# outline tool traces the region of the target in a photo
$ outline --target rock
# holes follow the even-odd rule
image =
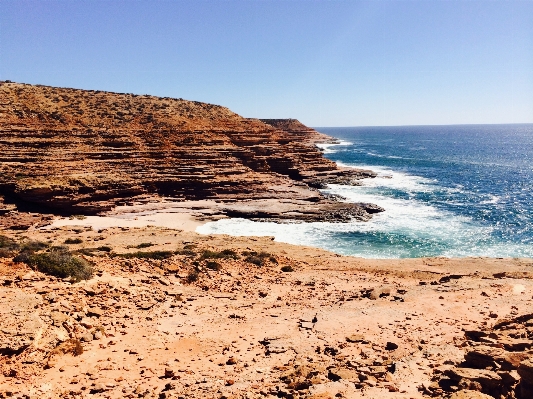
[[[387,287],[378,287],[380,288],[375,288],[371,290],[368,297],[372,300],[376,300],[381,297],[390,296],[392,291],[391,288]]]
[[[231,357],[226,361],[226,365],[234,365],[238,363],[237,359],[233,358],[235,357]]]
[[[0,86],[0,130],[4,139],[0,144],[0,158],[3,168],[0,178],[1,191],[19,202],[41,205],[67,213],[94,214],[111,209],[126,199],[130,202],[151,198],[155,203],[164,196],[194,200],[213,199],[222,200],[279,199],[281,208],[258,206],[253,209],[243,206],[219,208],[224,215],[276,220],[333,221],[367,220],[384,209],[371,204],[344,203],[329,199],[315,188],[330,183],[355,184],[363,178],[376,176],[373,172],[339,167],[331,160],[326,159],[314,143],[333,140],[295,120],[269,121],[242,117],[222,106],[178,99],[73,89],[3,82]],[[10,223],[11,227],[29,228],[33,223]],[[28,148],[45,148],[37,157]],[[9,212],[2,204],[0,213]],[[166,162],[153,162],[163,156]],[[22,163],[25,167],[22,176],[19,168]]]
[[[523,350],[529,349],[533,347],[533,340],[527,339],[512,339],[508,338],[510,339],[501,339],[500,338],[499,343],[503,345],[506,350],[511,351],[525,351]]]
[[[398,347],[399,346],[395,343],[391,342],[387,342],[385,349],[389,351],[396,350]]]
[[[533,385],[533,357],[530,358],[521,362],[520,363],[518,367],[518,373],[522,379],[526,384]]]
[[[89,342],[93,341],[94,338],[92,333],[85,333],[85,334],[81,336],[80,340],[84,342]]]
[[[376,386],[378,381],[377,380],[374,376],[366,376],[366,379],[364,381],[365,384],[371,387],[372,387]]]
[[[162,277],[159,277],[158,280],[161,284],[165,286],[168,286],[172,285],[172,282],[169,280]]]
[[[494,397],[483,393],[471,390],[463,390],[456,392],[452,393],[452,394],[449,399],[494,399]]]
[[[80,320],[79,324],[88,329],[90,329],[94,327],[95,325],[95,320],[94,320],[90,318],[86,317],[81,320]]]
[[[46,326],[43,321],[35,311],[42,303],[42,298],[38,295],[27,294],[17,289],[2,288],[2,294],[0,297],[0,352],[11,353],[16,353],[35,343],[42,334]]]
[[[101,309],[96,307],[90,307],[87,311],[87,316],[90,317],[95,317],[100,318],[104,313],[105,312]]]
[[[358,380],[358,374],[355,370],[339,367],[341,368],[333,368],[328,371],[328,378],[333,381],[337,381],[341,379],[346,380]]]
[[[166,369],[165,367],[164,376],[166,378],[171,378],[175,376],[176,375],[174,370],[171,368],[167,367]]]
[[[281,343],[277,342],[273,343],[272,343],[267,346],[267,353],[269,354],[273,353],[276,354],[283,353],[287,352],[288,348],[289,347],[287,347]]]
[[[346,339],[347,342],[355,343],[360,342],[368,342],[362,334],[354,334],[347,336]]]
[[[505,355],[505,351],[499,348],[492,347],[481,345],[483,346],[478,346],[468,351],[465,355],[465,365],[473,368],[484,369],[490,367],[494,367],[498,364],[495,359],[501,359]]]
[[[503,384],[506,386],[511,386],[519,382],[520,380],[520,376],[516,370],[512,370],[510,371],[498,371],[497,373],[502,379]]]
[[[489,392],[493,392],[497,391],[500,387],[502,383],[502,378],[498,374],[494,372],[489,370],[485,370],[465,368],[455,368],[445,371],[445,374],[452,380],[458,382],[464,380],[480,383],[485,391]]]
[[[300,327],[304,329],[312,330],[314,327],[314,323],[310,322],[300,322]]]

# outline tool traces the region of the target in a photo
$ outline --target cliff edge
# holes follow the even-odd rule
[[[236,201],[276,199],[323,205],[330,215],[337,213],[367,219],[369,215],[365,208],[349,204],[333,203],[316,190],[329,182],[356,184],[360,179],[373,176],[373,172],[338,168],[335,163],[325,158],[313,143],[332,139],[294,120],[264,120],[244,118],[222,106],[180,99],[24,84],[0,81],[0,194],[6,202],[22,207],[30,205],[56,213],[96,214],[133,201],[147,202],[166,197],[176,200],[199,200]],[[2,205],[4,213],[11,209]]]

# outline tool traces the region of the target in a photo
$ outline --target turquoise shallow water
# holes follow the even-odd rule
[[[378,127],[315,128],[342,141],[340,145],[323,145],[324,155],[342,165],[371,169],[379,173],[377,178],[365,180],[362,187],[332,185],[323,191],[342,195],[347,201],[375,203],[387,209],[367,223],[356,222],[344,224],[326,223],[292,224],[260,223],[239,219],[223,220],[205,225],[198,230],[202,233],[221,233],[237,235],[274,235],[278,241],[322,247],[342,254],[376,258],[393,258],[435,256],[451,256],[533,257],[533,125],[483,125]]]

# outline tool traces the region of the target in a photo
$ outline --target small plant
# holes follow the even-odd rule
[[[67,250],[62,247],[53,247],[47,252],[32,254],[26,252],[25,261],[30,267],[43,273],[62,278],[72,277],[77,282],[82,280],[86,280],[91,278],[93,274],[93,268],[87,261],[81,258],[74,256]]]
[[[115,256],[127,259],[136,258],[143,259],[147,259],[160,260],[167,259],[173,256],[175,252],[169,251],[148,251],[150,252],[137,251],[139,252],[120,254],[116,254]]]
[[[66,244],[79,244],[83,242],[84,241],[80,238],[68,238],[63,242]]]
[[[108,253],[112,251],[112,247],[108,246],[100,246],[96,248],[98,249],[97,250],[104,252],[108,252]]]
[[[281,271],[286,272],[293,272],[294,270],[292,266],[288,265],[281,267]]]
[[[81,343],[78,339],[71,338],[61,343],[54,349],[50,352],[50,357],[54,355],[71,353],[75,356],[78,356],[84,353],[83,347]]]
[[[200,259],[238,259],[239,255],[233,250],[229,249],[225,249],[219,252],[218,251],[204,250],[200,256]]]
[[[32,240],[22,244],[21,249],[23,251],[35,252],[44,249],[48,248],[50,245],[44,242]]]
[[[222,267],[218,262],[214,261],[207,261],[205,265],[206,267],[207,268],[211,270],[218,271],[222,269]]]
[[[264,266],[267,260],[271,262],[276,264],[278,263],[276,258],[271,254],[263,251],[258,253],[259,252],[253,251],[245,251],[244,250],[243,255],[245,255],[245,260],[246,262],[254,264],[258,266]]]
[[[0,235],[0,257],[11,257],[15,255],[18,251],[20,247],[18,243],[12,239],[6,236],[2,235]]]
[[[150,247],[154,245],[156,245],[150,242],[146,243],[141,243],[134,247],[140,249],[141,249]]]
[[[191,249],[183,248],[185,249],[177,250],[175,253],[179,255],[192,256],[196,256],[196,252]]]
[[[199,278],[199,274],[198,270],[194,269],[190,271],[187,276],[186,279],[187,282],[190,283],[196,282]]]

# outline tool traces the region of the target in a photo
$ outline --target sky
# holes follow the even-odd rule
[[[272,118],[296,118],[310,126],[368,126],[452,124],[533,123],[533,0],[488,1],[388,0],[359,1],[311,0],[149,0],[37,0],[0,0],[0,79],[27,83],[183,98],[223,105],[245,117]]]

